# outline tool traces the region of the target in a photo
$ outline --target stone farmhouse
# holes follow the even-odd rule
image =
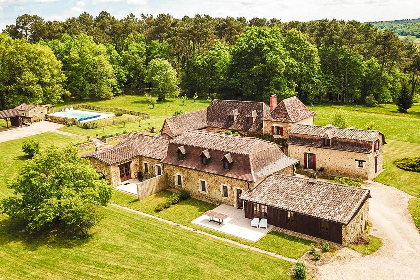
[[[296,177],[295,170],[298,165],[305,169],[318,170],[322,167],[325,173],[366,178],[371,178],[382,170],[384,136],[381,132],[352,129],[341,129],[330,126],[313,126],[314,113],[295,97],[286,99],[277,104],[276,97],[272,95],[269,106],[262,102],[214,100],[207,109],[167,118],[158,137],[130,132],[118,145],[84,155],[99,172],[115,186],[137,177],[141,182],[137,184],[139,198],[165,188],[186,190],[194,197],[218,204],[223,203],[244,209],[245,218],[266,217],[269,224],[279,227],[340,243],[347,244],[356,240],[365,230],[368,217],[368,206],[369,190]],[[287,140],[289,156],[283,153],[280,146],[272,142],[248,136],[253,133],[258,134],[269,133]],[[225,135],[219,132],[227,130],[237,130],[242,136]],[[155,179],[159,187],[151,186]]]
[[[166,119],[160,133],[165,137],[173,138],[188,130],[202,130],[211,132],[230,131],[238,131],[241,135],[258,134],[270,134],[277,138],[282,138],[287,139],[290,129],[297,124],[304,124],[313,125],[313,118],[315,113],[310,110],[296,97],[292,97],[282,100],[278,105],[276,95],[270,96],[270,106],[263,102],[242,101],[230,100],[214,100],[206,109],[172,117]]]
[[[26,117],[26,118],[30,119],[31,122],[45,120],[45,117],[48,112],[48,109],[49,105],[37,105],[22,103],[22,104],[14,108],[19,111],[20,116]]]
[[[162,161],[165,167],[169,187],[187,190],[193,196],[219,203],[224,203],[234,206],[241,207],[242,203],[239,199],[240,195],[245,191],[252,188],[268,176],[275,173],[294,175],[294,166],[298,162],[286,156],[276,144],[251,137],[237,137],[202,131],[187,131],[169,142],[167,155]]]
[[[383,145],[386,144],[384,135],[381,132],[372,130],[363,130],[352,128],[338,128],[331,125],[324,126],[304,125],[298,124],[292,128],[289,135],[288,142],[288,146],[289,156],[299,160],[301,169],[318,171],[323,177],[340,176],[359,177],[363,179],[371,179],[377,176],[383,169]]]

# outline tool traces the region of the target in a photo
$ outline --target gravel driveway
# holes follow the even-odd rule
[[[383,245],[378,251],[371,255],[367,256],[363,256],[356,252],[347,248],[340,250],[331,262],[319,267],[317,279],[367,279],[371,280],[376,279],[380,280],[391,279],[420,279],[420,235],[414,224],[411,216],[408,211],[408,201],[411,196],[395,188],[374,182],[368,182],[364,187],[371,190],[370,209],[369,213],[373,226],[371,233],[383,239]]]
[[[17,127],[10,128],[9,130],[1,131],[0,134],[0,142],[4,142],[7,141],[21,138],[33,135],[51,131],[55,131],[60,128],[64,126],[63,125],[51,122],[46,121],[42,121],[40,122],[35,122],[31,125],[29,126]]]

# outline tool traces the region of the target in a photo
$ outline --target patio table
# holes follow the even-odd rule
[[[213,221],[219,223],[219,224],[223,223],[224,219],[226,219],[228,216],[224,214],[211,210],[204,212],[204,215],[207,215],[209,217],[209,221]]]

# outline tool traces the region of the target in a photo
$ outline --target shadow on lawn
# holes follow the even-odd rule
[[[29,233],[25,231],[25,222],[11,219],[9,218],[0,219],[0,245],[6,245],[13,242],[21,242],[27,250],[34,251],[39,247],[48,246],[58,248],[71,248],[80,246],[88,242],[93,237],[91,234],[85,235],[72,235],[64,231],[57,228],[53,228],[37,233]]]

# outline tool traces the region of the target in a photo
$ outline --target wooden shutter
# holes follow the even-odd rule
[[[313,166],[313,170],[317,171],[316,170],[316,156],[314,153],[312,156]]]
[[[271,128],[271,132],[273,136],[274,134],[275,130],[274,132],[275,127],[273,125]]]
[[[280,127],[280,135],[283,136],[283,127]]]
[[[308,167],[307,162],[307,153],[304,153],[304,168],[306,169]]]

